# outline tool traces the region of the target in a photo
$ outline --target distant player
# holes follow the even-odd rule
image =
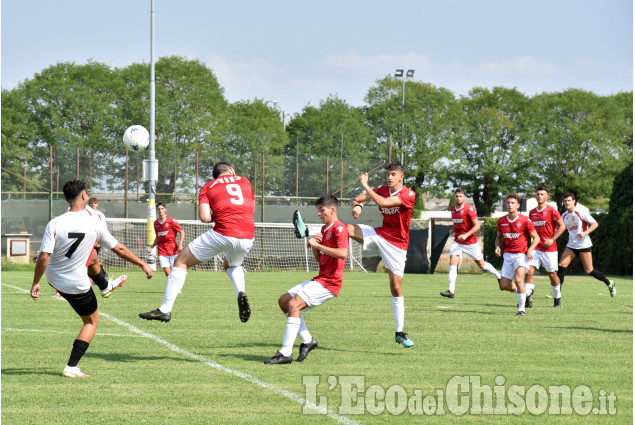
[[[362,211],[363,202],[371,200],[376,203],[383,218],[382,226],[377,228],[366,225],[347,225],[350,237],[358,242],[362,243],[365,248],[375,243],[388,271],[396,331],[394,340],[406,347],[411,347],[415,344],[405,335],[404,326],[405,308],[401,285],[405,268],[407,249],[409,241],[409,229],[415,201],[415,193],[403,185],[404,173],[403,167],[398,161],[386,165],[386,174],[387,184],[375,189],[371,188],[368,184],[368,174],[361,174],[360,182],[365,192],[351,200],[350,204],[353,208],[352,214],[354,219],[358,219]]]
[[[598,228],[598,224],[588,211],[578,208],[576,198],[574,194],[568,192],[563,195],[563,199],[566,210],[562,216],[565,225],[569,233],[569,240],[559,262],[558,274],[561,284],[564,283],[565,273],[566,269],[575,256],[579,255],[586,273],[606,284],[612,297],[616,296],[616,287],[614,281],[607,279],[603,273],[593,267],[592,258],[592,243],[589,234]]]
[[[317,341],[310,334],[305,324],[302,312],[318,306],[339,294],[349,246],[349,235],[346,225],[339,221],[337,215],[338,199],[332,195],[324,195],[316,201],[317,213],[324,225],[319,233],[315,235],[308,240],[307,246],[312,248],[313,255],[319,264],[319,272],[318,276],[297,285],[281,296],[278,301],[279,306],[288,318],[283,340],[282,348],[271,358],[263,363],[268,364],[284,364],[293,362],[292,350],[297,334],[302,340],[297,361],[302,361],[308,356],[309,352],[318,346]]]
[[[536,191],[537,208],[532,209],[529,213],[529,218],[540,238],[540,242],[536,248],[532,260],[528,262],[529,268],[525,278],[526,298],[526,302],[525,306],[530,309],[533,305],[532,296],[534,292],[534,273],[542,266],[546,271],[550,279],[554,301],[554,307],[561,307],[560,281],[557,275],[558,265],[558,249],[556,241],[565,232],[565,225],[559,212],[554,208],[548,205],[549,194],[547,188],[543,186],[539,186]]]
[[[506,199],[508,214],[498,219],[495,255],[501,257],[501,245],[504,240],[503,266],[501,272],[501,289],[517,293],[518,309],[516,316],[525,316],[526,291],[523,283],[528,261],[533,258],[534,251],[540,240],[538,235],[529,219],[518,211],[521,201],[520,197],[516,194],[509,194]],[[527,248],[529,238],[533,238],[531,245]]]
[[[50,221],[45,230],[36,265],[30,296],[37,301],[41,289],[39,281],[44,273],[49,284],[59,291],[81,318],[84,324],[74,343],[68,363],[63,372],[63,376],[84,378],[88,376],[79,369],[78,364],[94,337],[99,319],[97,300],[87,276],[87,263],[94,250],[95,242],[99,241],[117,255],[127,261],[140,266],[147,275],[148,279],[152,277],[153,273],[150,267],[121,244],[109,233],[104,222],[95,217],[94,212],[86,208],[88,198],[84,183],[79,180],[73,180],[65,183],[63,190],[65,198],[71,209],[64,214]],[[117,286],[113,286],[113,282],[108,282],[106,287],[100,287],[102,297],[108,297]]]
[[[154,226],[156,237],[153,243],[148,249],[149,254],[153,250],[155,246],[158,246],[158,251],[159,265],[163,268],[165,275],[169,277],[171,268],[178,253],[183,250],[184,232],[179,223],[173,218],[166,215],[167,209],[163,202],[157,202],[156,209],[159,218],[154,222]],[[176,238],[179,233],[179,241],[177,245]]]
[[[221,254],[225,254],[224,267],[235,289],[239,308],[239,317],[242,322],[247,322],[251,313],[245,289],[245,275],[242,264],[253,243],[255,230],[254,219],[255,202],[251,182],[244,177],[236,175],[232,167],[227,162],[218,162],[213,169],[213,180],[203,186],[199,195],[199,216],[201,221],[205,223],[215,222],[215,226],[191,242],[176,258],[167,282],[163,303],[158,309],[144,313],[140,313],[139,317],[148,320],[170,321],[173,305],[185,282],[188,268],[201,262],[210,260]]]
[[[465,253],[475,260],[480,268],[494,275],[500,283],[501,276],[498,272],[490,263],[485,261],[477,239],[476,234],[480,229],[480,226],[475,209],[472,206],[465,204],[466,196],[463,189],[455,189],[455,199],[456,203],[451,209],[453,228],[452,230],[455,235],[450,251],[450,261],[448,277],[449,283],[449,289],[439,294],[445,297],[454,298],[455,290],[455,285],[458,272],[458,265],[461,260],[463,253]]]

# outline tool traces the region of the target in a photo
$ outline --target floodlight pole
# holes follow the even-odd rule
[[[395,73],[395,77],[401,78],[403,83],[402,92],[402,117],[401,140],[401,146],[400,161],[403,166],[404,160],[404,138],[405,116],[405,83],[407,78],[413,78],[415,70],[413,69],[408,69],[405,76],[403,69],[397,69]]]
[[[156,217],[155,200],[156,184],[158,177],[158,163],[155,156],[155,61],[154,57],[155,52],[154,48],[155,32],[155,17],[154,0],[151,0],[151,20],[150,77],[150,131],[149,158],[147,168],[148,190],[147,230],[147,243],[149,248],[153,243],[155,238],[154,223]],[[152,253],[153,255],[148,256],[148,263],[151,267],[153,271],[156,271],[156,247]]]

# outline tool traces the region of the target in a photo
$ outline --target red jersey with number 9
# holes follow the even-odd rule
[[[205,184],[199,193],[199,204],[209,204],[215,224],[214,231],[224,236],[242,239],[253,239],[255,231],[254,220],[254,211],[255,207],[254,198],[251,182],[244,177],[232,175],[225,175]]]

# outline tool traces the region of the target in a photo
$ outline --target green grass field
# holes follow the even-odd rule
[[[280,348],[286,322],[276,303],[280,294],[313,274],[284,272],[247,274],[247,288],[253,313],[249,323],[240,323],[233,288],[226,274],[191,272],[168,323],[141,321],[137,314],[160,306],[166,279],[160,272],[149,282],[137,271],[108,299],[99,298],[101,317],[96,337],[79,365],[91,379],[68,379],[60,376],[81,323],[68,304],[56,297],[43,296],[35,303],[27,294],[33,274],[22,270],[2,273],[2,423],[6,424],[349,424],[420,423],[427,419],[437,423],[559,423],[633,423],[633,279],[615,279],[619,293],[613,300],[604,285],[588,276],[568,276],[563,291],[563,309],[553,309],[551,300],[543,296],[551,293],[547,278],[537,278],[535,305],[524,318],[515,318],[516,295],[500,292],[495,279],[489,275],[459,275],[455,300],[440,298],[439,292],[447,289],[447,275],[406,275],[403,285],[406,305],[406,330],[416,346],[407,350],[394,342],[394,321],[386,274],[346,273],[341,295],[305,315],[307,325],[320,346],[303,362],[277,366],[262,364]],[[562,384],[573,390],[584,385],[591,389],[595,408],[601,408],[598,395],[615,393],[617,414],[549,414],[549,408],[537,418],[527,409],[520,415],[452,414],[445,398],[436,396],[452,381],[467,376],[480,376],[481,383],[510,398],[504,405],[511,406],[510,387],[521,386],[535,397],[539,389]],[[325,398],[330,414],[303,414],[302,401],[310,396],[302,379],[320,383],[309,387]],[[363,380],[359,392],[366,404],[350,398],[351,382]],[[437,410],[424,401],[442,400],[444,415],[426,415]],[[462,390],[467,402],[480,394]],[[383,393],[409,396],[383,400]],[[45,284],[43,294],[52,295],[55,291]],[[357,406],[362,414],[349,411],[346,406]],[[295,341],[294,358],[298,353],[299,340]],[[411,401],[411,407],[398,404]]]

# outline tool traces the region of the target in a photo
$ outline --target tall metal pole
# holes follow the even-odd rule
[[[153,223],[156,218],[155,201],[155,195],[156,183],[158,176],[154,173],[158,171],[158,166],[155,165],[156,160],[155,155],[155,60],[154,56],[155,22],[155,17],[154,0],[151,0],[151,27],[150,72],[150,136],[148,174],[148,194],[147,227],[147,240],[148,248],[154,242],[155,236]],[[156,255],[153,255],[149,264],[153,270],[156,270]]]
[[[401,140],[401,150],[400,161],[403,167],[404,153],[404,145],[405,147],[404,138],[405,106],[405,85],[406,77],[404,74],[403,78],[402,99],[402,119]]]

